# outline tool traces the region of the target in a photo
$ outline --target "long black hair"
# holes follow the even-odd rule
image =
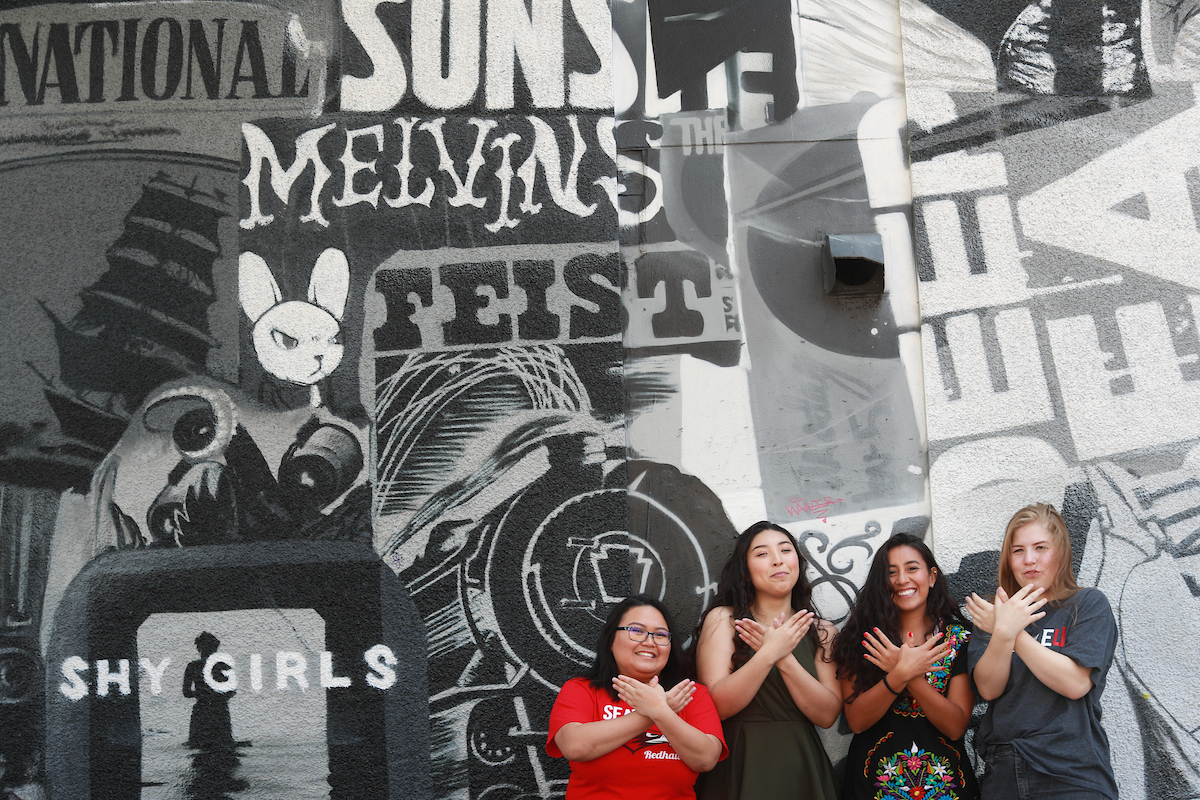
[[[727,606],[732,608],[734,620],[753,617],[753,607],[756,597],[756,592],[749,570],[748,561],[750,549],[754,539],[759,533],[768,530],[776,531],[785,534],[798,556],[800,567],[797,581],[792,591],[791,604],[794,612],[805,610],[816,612],[812,602],[812,586],[807,577],[807,561],[790,532],[778,525],[765,520],[754,523],[739,535],[734,549],[722,568],[716,594],[694,632],[692,650],[698,646],[705,619],[714,609]],[[732,669],[736,670],[751,658],[755,652],[734,631],[732,635],[734,643]],[[817,646],[821,642],[818,620],[814,621],[807,634]]]
[[[917,550],[929,570],[936,575],[927,597],[926,612],[936,630],[950,623],[968,625],[952,595],[942,570],[938,567],[932,552],[920,537],[906,533],[895,533],[877,551],[866,579],[851,609],[848,621],[834,640],[832,648],[833,657],[838,666],[837,678],[854,682],[851,699],[883,679],[883,671],[863,657],[865,650],[862,644],[866,632],[877,627],[894,643],[900,643],[900,615],[894,601],[889,575],[889,552],[896,547],[906,546]]]
[[[612,652],[612,645],[621,621],[627,611],[631,609],[646,606],[654,608],[662,615],[671,634],[671,644],[666,663],[659,674],[659,684],[666,690],[687,677],[686,655],[682,650],[672,614],[659,599],[643,594],[629,596],[613,607],[598,636],[595,659],[591,667],[578,676],[587,679],[594,688],[607,690],[614,699],[619,699],[612,687],[612,680],[620,674]]]

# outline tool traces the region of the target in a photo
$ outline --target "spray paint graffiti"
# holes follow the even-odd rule
[[[1195,745],[1187,725],[1194,703],[1173,689],[1187,684],[1170,657],[1150,672],[1132,622],[1147,623],[1168,597],[1191,598],[1186,578],[1190,543],[1188,493],[1199,432],[1192,421],[1197,346],[1192,280],[1179,266],[1200,231],[1187,188],[1193,166],[1192,92],[1166,79],[1187,74],[1191,61],[1174,43],[1195,12],[1182,7],[1171,23],[1151,4],[1139,36],[1128,39],[1140,8],[1115,9],[1108,43],[1123,48],[1123,79],[1116,79],[1114,52],[1058,10],[1030,7],[999,37],[999,9],[965,18],[917,14],[907,31],[920,55],[930,33],[955,21],[993,50],[998,73],[969,87],[945,79],[947,61],[918,56],[911,72],[917,244],[921,278],[935,545],[963,591],[991,588],[1004,515],[1035,498],[1059,504],[1069,524],[1081,584],[1103,588],[1122,620],[1117,669],[1124,679],[1105,693],[1105,717],[1122,797],[1193,797],[1197,791]],[[951,53],[975,65],[964,72],[983,78],[983,50],[959,30]],[[1057,98],[995,102],[997,84]],[[1099,95],[1141,100],[1135,110]],[[1088,234],[1066,221],[1067,216],[1087,218]],[[1043,54],[1029,46],[1041,35]],[[1054,40],[1071,29],[1073,41]]]
[[[1200,51],[1195,4],[995,4],[985,9],[887,2],[721,3],[465,0],[292,0],[267,7],[251,3],[32,4],[4,11],[0,193],[18,199],[2,224],[13,263],[3,272],[12,354],[0,353],[6,414],[0,433],[0,581],[2,725],[7,784],[51,782],[62,797],[86,796],[109,777],[66,763],[63,747],[78,747],[86,766],[118,740],[119,784],[152,783],[145,794],[251,793],[281,772],[263,759],[279,697],[297,697],[291,760],[330,768],[294,771],[293,796],[559,796],[566,765],[544,756],[545,719],[557,686],[591,658],[597,624],[617,598],[635,589],[661,595],[690,630],[739,529],[764,516],[786,521],[801,497],[824,516],[789,523],[806,547],[825,616],[841,618],[885,529],[924,530],[932,511],[938,556],[960,586],[988,589],[994,514],[1038,496],[1062,502],[1086,581],[1102,586],[1122,612],[1124,693],[1110,692],[1110,716],[1141,721],[1116,748],[1124,795],[1191,797],[1197,785],[1188,684],[1123,631],[1153,623],[1150,584],[1186,605],[1195,595],[1192,537],[1197,310],[1186,254],[1196,249],[1193,99],[1186,85]],[[238,695],[228,702],[234,751],[184,751],[182,675],[201,630],[217,636]],[[831,243],[864,240],[884,265],[859,284],[838,283]],[[55,325],[65,340],[109,345],[112,367],[81,381],[82,344],[55,344]],[[70,700],[56,671],[70,658],[87,695]],[[88,604],[113,592],[123,599],[98,618]]]

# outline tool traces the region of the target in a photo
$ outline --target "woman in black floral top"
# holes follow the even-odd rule
[[[961,741],[975,700],[967,675],[966,645],[970,632],[928,547],[918,537],[897,533],[879,549],[846,624],[832,646],[845,701],[845,718],[855,734],[848,754],[842,796],[844,800],[978,800],[979,789]]]

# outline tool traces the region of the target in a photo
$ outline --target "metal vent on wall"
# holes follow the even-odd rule
[[[884,271],[884,257],[881,236],[873,233],[858,234],[826,234],[823,252],[825,293],[836,295],[879,295],[885,292]]]

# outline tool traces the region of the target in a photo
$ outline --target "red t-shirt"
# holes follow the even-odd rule
[[[566,794],[567,800],[601,800],[605,798],[616,800],[635,796],[642,800],[682,800],[695,797],[694,786],[698,774],[686,765],[655,726],[612,752],[588,762],[569,762],[571,771]],[[573,722],[585,723],[619,717],[632,712],[632,708],[619,700],[614,700],[608,691],[591,686],[585,678],[573,678],[561,688],[551,712],[546,752],[553,757],[564,757],[553,739],[563,725]],[[704,733],[715,735],[722,742],[721,760],[727,756],[720,718],[706,688],[698,683],[693,698],[680,715],[683,720]]]

